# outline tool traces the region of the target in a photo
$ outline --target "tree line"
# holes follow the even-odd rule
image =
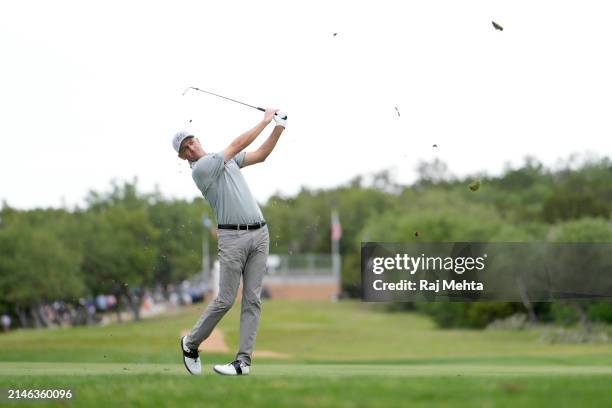
[[[360,246],[362,241],[408,242],[497,241],[540,242],[612,242],[610,216],[612,209],[612,162],[606,158],[576,164],[570,161],[556,169],[547,169],[534,158],[527,158],[520,168],[506,170],[499,176],[477,175],[461,178],[453,177],[441,161],[418,164],[418,181],[408,185],[397,184],[389,171],[355,177],[346,184],[330,189],[302,189],[293,196],[273,195],[261,206],[270,229],[270,252],[279,254],[330,253],[330,211],[337,209],[342,226],[342,286],[345,296],[360,297]],[[17,210],[4,202],[0,211],[0,308],[18,317],[22,325],[33,325],[38,304],[60,300],[75,304],[83,297],[111,294],[138,318],[144,288],[159,284],[165,287],[182,281],[200,271],[204,215],[215,219],[202,197],[190,201],[165,198],[159,191],[141,192],[134,180],[129,182],[112,182],[109,191],[87,193],[85,208]],[[421,305],[418,309],[433,316],[440,325],[481,327],[491,320],[524,309],[524,305],[497,302],[490,305],[477,303]],[[569,304],[578,319],[612,320],[609,303]],[[554,306],[536,303],[531,311],[536,319],[554,319]],[[214,234],[210,245],[211,255],[217,250]],[[469,188],[478,179],[479,189]]]

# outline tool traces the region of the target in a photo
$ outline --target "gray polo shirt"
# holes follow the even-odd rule
[[[246,154],[244,151],[239,153],[224,164],[223,152],[211,153],[204,156],[192,165],[192,178],[214,211],[218,224],[247,224],[264,221],[263,215],[248,186],[240,171]]]

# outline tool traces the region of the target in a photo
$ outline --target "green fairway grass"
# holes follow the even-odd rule
[[[205,373],[201,378],[188,375],[183,366],[178,345],[180,332],[191,327],[203,309],[203,305],[192,306],[176,314],[144,321],[97,327],[85,327],[42,330],[20,330],[0,336],[0,387],[31,388],[71,388],[75,394],[73,406],[229,406],[233,404],[262,407],[289,406],[448,406],[483,407],[524,405],[529,406],[609,406],[612,402],[612,350],[609,344],[548,344],[537,341],[544,330],[514,331],[438,330],[426,317],[412,313],[385,313],[359,301],[339,302],[265,301],[256,349],[288,354],[284,359],[254,358],[251,376],[238,378],[222,377],[212,373],[211,365],[231,361],[233,354],[201,354]],[[238,341],[238,310],[236,306],[219,325],[231,349],[235,349]]]

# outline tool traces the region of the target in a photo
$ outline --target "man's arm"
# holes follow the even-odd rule
[[[251,144],[255,139],[271,121],[277,109],[266,109],[263,120],[254,127],[241,135],[231,142],[229,146],[225,148],[223,152],[224,156],[224,161],[226,162],[234,157],[238,153]]]
[[[250,152],[246,152],[242,166],[243,167],[262,162],[267,158],[274,148],[279,139],[280,136],[285,128],[283,126],[277,125],[273,130],[268,138],[257,150]]]

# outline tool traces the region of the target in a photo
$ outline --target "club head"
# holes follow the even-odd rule
[[[190,87],[185,88],[185,89],[182,94],[183,97],[190,89],[195,89],[195,88],[190,86]]]

